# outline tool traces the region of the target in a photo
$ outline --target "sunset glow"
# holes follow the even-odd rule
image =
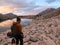
[[[0,13],[6,13],[13,12],[13,9],[8,6],[0,6]]]
[[[47,8],[56,8],[60,7],[60,0],[0,0],[0,13],[13,13],[19,15],[33,15],[34,14],[35,15],[41,12],[42,8],[44,10]]]

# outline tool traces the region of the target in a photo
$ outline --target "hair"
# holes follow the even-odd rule
[[[17,21],[21,21],[21,18],[19,17],[17,17]]]

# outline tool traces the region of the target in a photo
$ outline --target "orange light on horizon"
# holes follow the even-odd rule
[[[7,13],[15,11],[14,10],[14,9],[8,6],[0,6],[0,13]]]

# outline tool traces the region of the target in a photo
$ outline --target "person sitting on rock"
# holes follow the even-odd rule
[[[20,25],[21,20],[18,16],[16,21],[18,22],[13,22],[13,25],[11,27],[11,31],[13,36],[16,40],[16,45],[18,45],[20,41],[20,45],[23,45],[23,35],[22,28],[21,23]],[[13,45],[13,40],[15,39],[12,39],[12,43]]]

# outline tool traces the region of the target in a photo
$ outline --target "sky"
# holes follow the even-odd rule
[[[38,13],[43,11],[47,9],[48,8],[56,8],[60,7],[60,0],[0,0],[0,13],[4,13],[2,14],[9,13],[13,13],[19,15],[34,15],[38,14]]]

